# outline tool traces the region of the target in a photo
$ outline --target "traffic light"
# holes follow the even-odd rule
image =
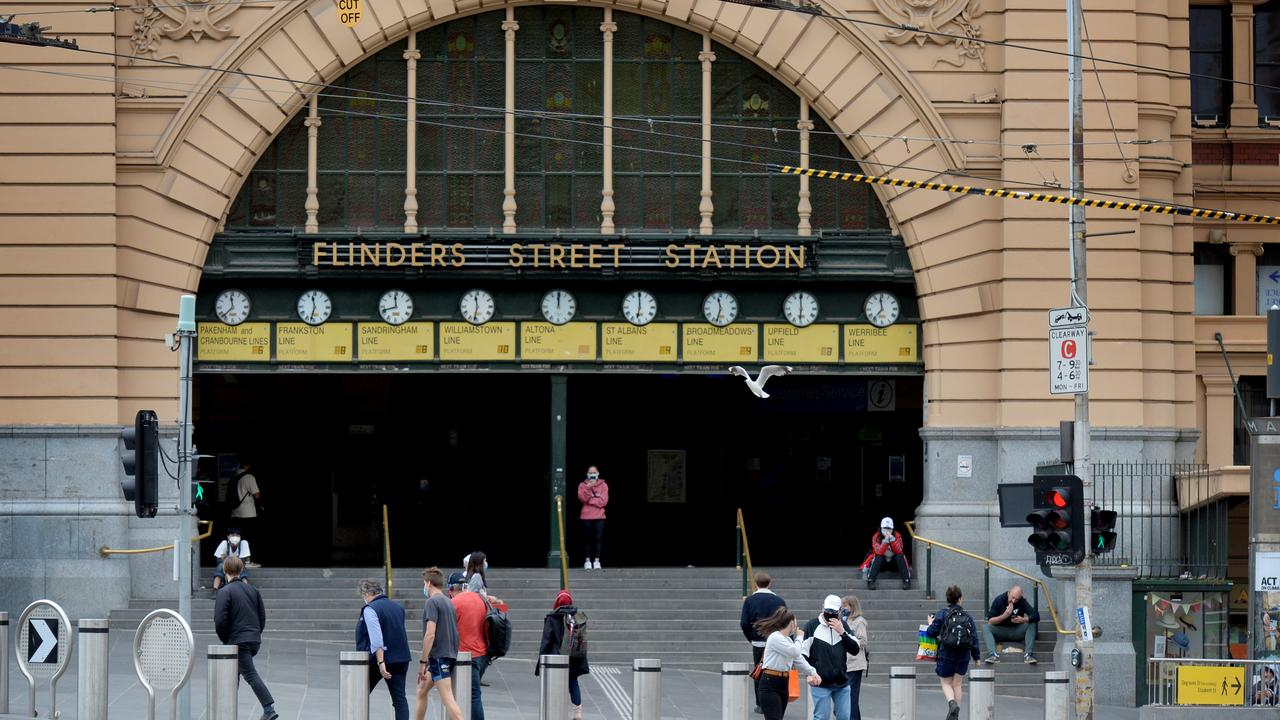
[[[1094,507],[1091,511],[1091,525],[1090,552],[1096,555],[1111,552],[1116,546],[1117,534],[1114,529],[1118,518],[1117,512]]]
[[[1033,510],[1025,518],[1033,529],[1027,541],[1037,551],[1037,564],[1060,565],[1076,565],[1084,558],[1083,517],[1083,488],[1080,480],[1074,476],[1035,476],[1033,480]]]
[[[136,516],[142,518],[156,517],[158,505],[158,474],[159,452],[158,419],[155,411],[141,410],[136,415],[133,427],[126,427],[121,434],[125,450],[120,454],[125,476],[120,483],[124,498],[134,502]]]

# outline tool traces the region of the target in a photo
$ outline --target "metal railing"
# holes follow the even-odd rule
[[[564,498],[560,495],[555,495],[557,511],[558,535],[560,558],[561,584],[561,589],[566,591],[569,590],[568,574],[568,565],[565,541]]]
[[[932,552],[934,547],[982,562],[984,566],[984,608],[989,608],[991,604],[991,589],[990,574],[993,567],[1021,578],[1032,584],[1033,592],[1032,604],[1038,611],[1041,592],[1041,588],[1045,589],[1044,596],[1057,634],[1066,635],[1076,635],[1075,627],[1063,628],[1052,600],[1052,595],[1043,581],[997,561],[965,550],[920,536],[914,530],[914,522],[903,522],[913,540],[926,544],[926,558],[925,565],[926,581],[925,588],[927,597],[933,598],[932,577]]]
[[[382,504],[382,518],[384,545],[384,558],[386,589],[386,595],[388,598],[393,597],[393,573],[391,551],[388,508],[386,504]]]
[[[742,586],[744,598],[755,591],[754,575],[752,565],[746,528],[742,510],[738,507],[736,515],[736,524],[735,533],[737,548],[737,568],[742,574]]]
[[[115,549],[104,546],[99,549],[99,554],[104,558],[113,555],[136,555],[169,551],[175,547],[173,543],[167,545],[148,548],[136,549]],[[198,524],[207,526],[205,532],[192,538],[192,542],[199,542],[210,537],[213,531],[213,524],[211,520],[198,520]]]
[[[1148,658],[1146,674],[1148,691],[1147,705],[1182,705],[1238,707],[1280,707],[1280,660],[1203,659],[1199,658]]]

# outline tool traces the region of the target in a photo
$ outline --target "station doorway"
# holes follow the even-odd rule
[[[881,517],[909,520],[922,497],[921,426],[922,381],[919,376],[794,375],[770,382],[768,401],[753,397],[739,378],[727,375],[578,373],[567,377],[567,550],[571,561],[582,562],[576,488],[587,467],[596,464],[611,487],[604,555],[605,566],[723,566],[734,562],[736,509],[744,511],[755,563],[763,565],[859,564]],[[550,543],[551,375],[526,373],[314,373],[198,374],[196,385],[196,442],[201,454],[249,459],[262,488],[264,513],[246,532],[258,561],[275,566],[379,565],[382,561],[382,505],[388,506],[394,564],[455,566],[470,550],[485,549],[494,565],[545,566]],[[226,528],[226,510],[213,491],[201,512]],[[211,478],[218,473],[212,458],[203,469]]]

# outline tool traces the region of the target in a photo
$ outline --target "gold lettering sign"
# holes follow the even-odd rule
[[[559,326],[545,322],[523,322],[521,326],[521,359],[525,361],[565,361],[569,362],[592,361],[596,360],[596,324],[588,322],[571,322]]]
[[[328,268],[390,268],[464,269],[468,266],[530,270],[610,270],[636,265],[650,269],[656,264],[672,270],[731,270],[740,271],[801,270],[810,266],[807,246],[796,242],[682,243],[635,245],[613,242],[581,242],[575,243],[518,241],[507,244],[504,252],[491,246],[469,247],[467,243],[422,241],[380,242],[352,241],[316,241],[310,248],[311,266]]]
[[[362,14],[361,9],[361,0],[335,0],[338,16],[341,23],[346,27],[353,28],[359,23]]]
[[[918,363],[918,326],[913,324],[892,325],[886,328],[878,328],[869,324],[852,324],[844,326],[844,361],[850,364],[866,363],[875,364],[902,363]]]
[[[673,362],[677,361],[678,325],[674,323],[653,323],[643,326],[636,326],[629,323],[607,323],[601,323],[602,357],[607,362]]]
[[[440,341],[439,354],[442,361],[485,361],[489,360],[506,361],[515,360],[516,332],[516,324],[512,322],[492,322],[481,325],[474,325],[464,322],[441,322],[440,327]]]
[[[407,322],[397,326],[384,323],[358,323],[359,359],[363,362],[404,361],[429,361],[434,359],[434,322]]]
[[[718,327],[708,324],[684,324],[682,330],[683,358],[685,362],[748,363],[757,361],[758,355],[758,338],[759,326],[754,324],[734,324],[724,327]]]
[[[787,324],[765,324],[764,329],[764,360],[768,362],[793,363],[835,363],[839,361],[839,326],[834,324],[828,325],[812,325],[804,328],[800,328]]]
[[[279,362],[350,362],[353,358],[353,323],[330,323],[314,326],[303,323],[276,323],[276,357]]]
[[[237,326],[231,326],[220,323],[199,323],[197,338],[197,359],[206,362],[268,362],[271,358],[271,323],[247,322]]]

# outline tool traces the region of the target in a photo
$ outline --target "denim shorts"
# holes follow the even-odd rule
[[[454,668],[456,661],[454,658],[429,658],[427,668],[433,682],[438,682],[444,679],[449,679],[453,674]]]

